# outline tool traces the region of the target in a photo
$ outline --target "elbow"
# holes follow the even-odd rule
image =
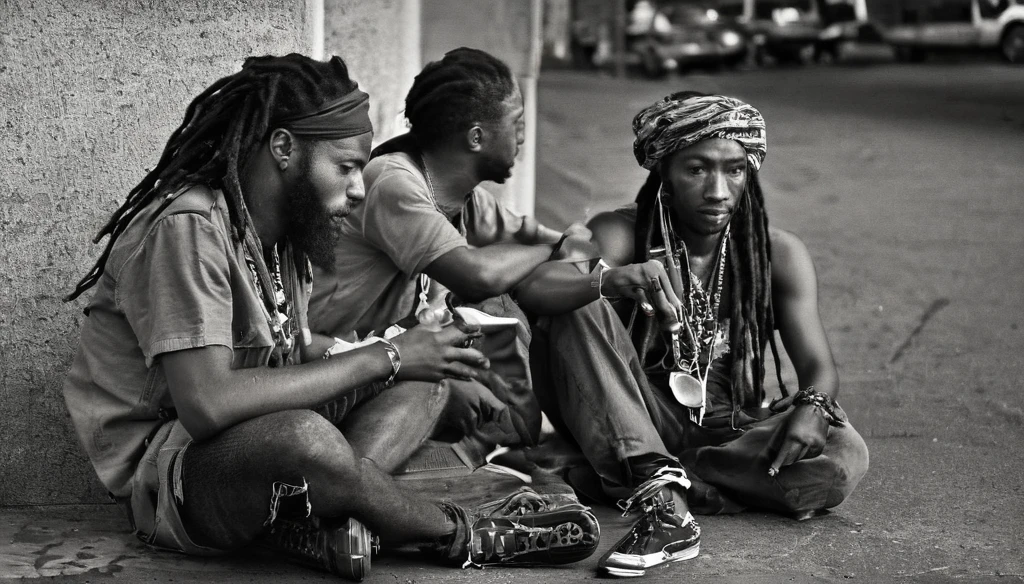
[[[478,302],[504,294],[510,291],[517,282],[510,281],[507,275],[494,269],[483,269],[474,274],[459,285],[454,287],[449,287],[458,297],[464,301],[472,303]]]
[[[214,436],[223,430],[225,425],[222,421],[222,416],[218,415],[214,408],[209,404],[198,404],[187,403],[176,406],[179,421],[194,441],[201,442]]]

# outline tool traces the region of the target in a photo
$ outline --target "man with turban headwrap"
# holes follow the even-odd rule
[[[599,568],[612,575],[637,577],[653,566],[697,556],[700,532],[690,513],[731,513],[747,508],[770,510],[804,518],[843,502],[867,470],[867,448],[834,399],[838,389],[837,372],[818,311],[816,275],[806,246],[794,235],[768,226],[758,172],[766,156],[765,122],[756,108],[730,97],[686,92],[668,96],[640,112],[633,121],[635,159],[651,173],[632,206],[596,216],[589,223],[600,258],[581,269],[554,263],[542,265],[518,290],[518,300],[528,311],[547,316],[535,330],[535,379],[545,372],[551,387],[537,386],[538,396],[555,425],[575,438],[592,467],[571,469],[569,482],[596,497],[618,498],[624,512],[641,511],[637,524],[600,561]],[[763,379],[768,345],[779,363],[773,332],[777,329],[796,371],[800,387],[792,395],[779,380],[783,397],[766,406]]]

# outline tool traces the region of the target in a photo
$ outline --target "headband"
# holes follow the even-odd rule
[[[720,138],[738,141],[746,151],[748,161],[754,171],[758,170],[766,155],[766,132],[764,119],[754,107],[733,98],[716,96],[697,96],[681,99],[665,98],[639,112],[633,120],[634,144],[634,154],[641,167],[651,170],[667,155],[707,139]]]
[[[286,129],[298,136],[319,140],[332,140],[357,136],[372,131],[373,127],[369,115],[369,95],[361,90],[355,89],[349,93],[324,105],[315,112],[287,117],[276,120],[270,126]]]

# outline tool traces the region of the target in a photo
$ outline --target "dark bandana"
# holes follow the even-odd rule
[[[341,97],[324,105],[318,111],[280,119],[273,122],[270,126],[287,129],[295,135],[320,140],[333,140],[357,136],[374,130],[369,115],[369,96],[363,91],[356,89]]]
[[[652,170],[664,156],[709,138],[720,138],[734,140],[740,143],[746,151],[748,160],[753,170],[758,170],[766,155],[766,134],[764,118],[754,107],[733,98],[722,96],[696,96],[680,100],[667,97],[646,108],[637,114],[632,125],[635,137],[634,154],[639,164],[645,169]]]

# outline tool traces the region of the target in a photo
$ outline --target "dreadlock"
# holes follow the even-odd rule
[[[728,244],[730,253],[731,315],[730,345],[733,353],[732,374],[733,400],[734,408],[750,405],[759,405],[764,397],[764,349],[768,343],[772,348],[781,392],[787,393],[781,378],[779,356],[774,337],[774,318],[771,299],[770,242],[763,193],[756,170],[750,169],[745,189],[732,220]],[[657,169],[651,171],[636,197],[637,209],[634,262],[641,263],[650,260],[650,249],[664,244],[657,225],[657,199],[661,190],[662,179]],[[641,363],[645,358],[652,326],[648,323],[637,332],[635,337],[641,344]],[[757,403],[743,404],[744,397]]]
[[[131,192],[92,241],[97,244],[106,234],[110,236],[104,251],[94,266],[64,301],[71,301],[96,284],[101,276],[116,240],[140,211],[160,196],[176,192],[185,186],[202,184],[225,191],[231,224],[242,238],[245,232],[245,205],[240,180],[240,170],[269,135],[271,120],[303,113],[353,91],[356,87],[343,60],[335,55],[326,63],[293,53],[282,57],[268,56],[247,58],[239,72],[216,81],[189,104],[182,123],[171,135],[157,164]]]
[[[505,63],[490,54],[480,50],[463,47],[448,52],[440,61],[431,62],[416,76],[412,87],[406,96],[405,113],[411,125],[411,133],[421,145],[430,145],[469,129],[474,122],[498,120],[503,112],[503,102],[515,92],[515,82],[511,70]]]

